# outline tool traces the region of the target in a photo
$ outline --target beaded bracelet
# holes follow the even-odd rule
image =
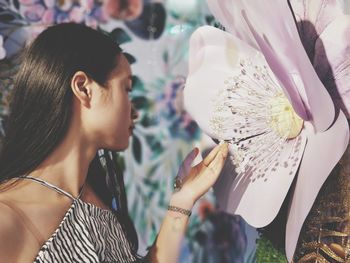
[[[168,210],[181,213],[190,217],[191,213],[191,212],[192,211],[188,210],[178,207],[169,205],[168,208]]]

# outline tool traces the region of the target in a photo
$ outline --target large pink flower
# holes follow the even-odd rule
[[[105,12],[112,17],[117,19],[126,20],[131,20],[136,18],[142,13],[143,7],[143,1],[139,0],[104,0],[103,5]]]
[[[302,225],[322,185],[333,168],[343,154],[349,142],[349,127],[343,110],[349,109],[349,105],[339,108],[337,103],[336,108],[325,87],[327,80],[334,77],[335,68],[340,60],[336,54],[345,54],[350,45],[343,40],[338,46],[327,44],[330,35],[323,40],[322,35],[308,47],[304,48],[291,10],[286,0],[257,1],[253,0],[208,0],[210,9],[225,27],[227,32],[211,27],[202,27],[193,34],[190,44],[190,58],[189,73],[184,94],[186,108],[206,134],[217,140],[227,140],[230,144],[230,150],[236,171],[221,176],[215,188],[220,207],[230,213],[239,214],[250,224],[256,227],[266,226],[275,218],[294,180],[295,180],[287,223],[286,248],[288,260],[291,260]],[[349,71],[349,65],[343,65],[333,87],[327,87],[330,91],[335,88],[340,98],[349,91],[349,85],[344,84],[341,73]],[[330,12],[328,17],[336,13],[337,21],[333,15],[333,20],[342,29],[333,33],[339,41],[349,26],[349,20],[339,18],[345,14]],[[316,59],[311,64],[307,51],[314,50],[314,54],[319,54],[321,42],[321,38],[331,66],[320,68],[327,59],[317,55],[309,56]],[[315,24],[310,20],[317,32],[327,32],[327,27],[331,27],[333,23]],[[300,13],[305,13],[312,0],[303,0],[303,6],[296,0]],[[332,1],[321,1],[320,11],[328,7],[324,4]],[[324,79],[318,77],[321,71],[330,75]]]

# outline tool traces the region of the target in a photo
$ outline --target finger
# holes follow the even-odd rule
[[[203,164],[208,167],[212,161],[213,161],[217,154],[222,148],[227,147],[228,144],[226,143],[225,143],[217,145],[205,158],[204,157]]]
[[[196,147],[187,155],[181,165],[179,170],[178,175],[180,177],[186,176],[191,168],[191,165],[194,159],[195,159],[199,152],[198,148]]]
[[[225,163],[228,153],[228,149],[227,145],[222,147],[221,147],[220,151],[217,154],[213,161],[210,163],[208,167],[215,177],[215,175],[219,175]]]

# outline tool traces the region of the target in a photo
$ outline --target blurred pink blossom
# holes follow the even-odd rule
[[[35,5],[22,6],[22,12],[25,18],[29,20],[31,22],[36,22],[40,21],[46,9],[45,8],[45,7],[39,4],[33,4]]]
[[[56,1],[54,0],[43,0],[44,3],[47,8],[53,8],[55,5]]]
[[[122,1],[118,0],[105,0],[103,3],[103,7],[106,13],[110,16],[116,19],[127,20],[131,20],[136,18],[142,13],[143,7],[143,1],[139,0],[127,0],[127,2],[125,6],[121,5]]]
[[[54,23],[55,13],[53,9],[47,9],[44,13],[41,20],[43,24],[48,24],[46,25],[52,24]]]
[[[80,3],[81,7],[88,13],[90,13],[92,10],[94,6],[94,0],[81,0]]]
[[[74,6],[69,13],[69,20],[76,23],[80,23],[84,21],[85,15],[85,11],[83,7],[81,6]]]

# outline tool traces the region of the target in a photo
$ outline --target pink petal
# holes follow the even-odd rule
[[[73,4],[73,0],[65,0],[62,5],[57,5],[60,10],[68,12],[66,11],[68,11],[72,8]]]
[[[245,41],[253,46],[257,46],[256,42],[241,14],[241,11],[243,8],[251,10],[254,10],[254,3],[252,7],[246,7],[246,3],[245,3],[240,0],[235,1],[231,0],[213,1],[208,0],[208,4],[211,10],[216,17],[226,27],[227,31],[239,37]],[[295,86],[294,82],[286,73],[286,71],[278,61],[270,62],[270,64],[278,64],[274,67],[275,70],[279,69],[278,75],[284,85],[291,87],[288,91],[285,90],[286,95],[288,96],[293,106],[296,111],[302,118],[307,120],[308,118],[304,104],[297,89],[293,87]],[[273,52],[266,50],[265,49],[265,53],[271,53],[273,54],[264,54],[267,56],[271,57],[270,60],[273,60],[274,57]],[[255,12],[259,12],[257,9]]]
[[[300,35],[305,48],[306,48],[307,53],[313,57],[314,48],[314,44],[317,38],[332,21],[338,17],[344,15],[341,9],[339,1],[335,0],[328,0],[318,1],[306,0],[302,1],[296,0],[289,0],[295,17],[297,21]]]
[[[127,1],[129,2],[127,10],[126,18],[129,20],[135,19],[136,18],[141,15],[141,14],[143,10],[143,1],[139,0],[131,0]]]
[[[24,16],[29,20],[33,22],[37,22],[40,21],[46,9],[45,8],[45,7],[39,4],[35,4],[37,5],[27,6],[22,6],[21,12],[23,12]]]
[[[80,3],[82,8],[88,13],[90,13],[94,6],[94,0],[81,0]]]
[[[327,129],[334,120],[334,109],[332,100],[319,79],[309,60],[302,44],[290,10],[287,1],[281,0],[259,2],[261,1],[245,0],[242,13],[250,28],[262,52],[265,56],[267,61],[287,93],[295,110],[302,118],[309,117],[318,131],[323,131]]]
[[[95,18],[88,16],[85,19],[85,25],[95,29],[97,29],[98,25],[98,21]]]
[[[350,22],[349,18],[343,15],[334,20],[333,22],[328,25],[316,41],[315,48],[314,66],[321,80],[327,88],[337,108],[341,108],[347,117],[350,118],[350,84],[350,44],[349,40],[350,36]]]
[[[103,1],[103,8],[107,14],[113,17],[117,18],[119,17],[122,10],[121,10],[120,6],[120,2],[117,0],[107,0]]]
[[[189,63],[189,69],[190,73],[187,78],[184,93],[184,103],[186,109],[192,117],[199,125],[210,137],[217,138],[218,134],[213,133],[209,125],[209,120],[213,114],[211,103],[211,99],[216,96],[219,87],[223,85],[225,80],[235,71],[241,71],[236,67],[239,65],[238,56],[240,52],[244,55],[254,57],[257,51],[239,39],[232,35],[210,26],[199,27],[192,35],[190,40]]]
[[[253,47],[258,49],[257,44],[246,23],[241,17],[240,11],[242,6],[242,0],[208,0],[208,5],[210,10],[215,17],[224,26],[226,31],[231,33]]]
[[[256,178],[256,171],[235,177],[234,173],[234,169],[231,164],[226,164],[225,168],[214,186],[214,192],[220,209],[232,214],[241,215],[248,223],[254,227],[263,227],[269,224],[276,216],[285,198],[292,183],[303,154],[307,140],[305,134],[301,134],[297,140],[287,142],[281,155],[276,161],[280,164],[287,163],[287,167],[278,166],[275,170],[273,169],[276,162],[272,163],[270,169],[265,172],[262,177]]]
[[[54,23],[54,19],[55,13],[53,9],[49,9],[45,11],[43,15],[41,20],[43,23],[44,24],[52,24]]]
[[[81,23],[84,19],[84,9],[81,7],[76,6],[74,7],[73,7],[69,14],[69,20],[74,22],[77,23]]]
[[[334,167],[340,159],[349,143],[349,126],[344,114],[340,111],[339,117],[331,128],[322,133],[314,133],[312,127],[308,127],[307,131],[308,141],[299,170],[295,188],[292,198],[288,217],[286,233],[286,250],[288,261],[291,262],[296,246],[301,228],[306,217],[309,212],[318,193],[321,187]]]
[[[54,0],[44,0],[45,6],[48,8],[53,8],[55,5],[56,1]]]

